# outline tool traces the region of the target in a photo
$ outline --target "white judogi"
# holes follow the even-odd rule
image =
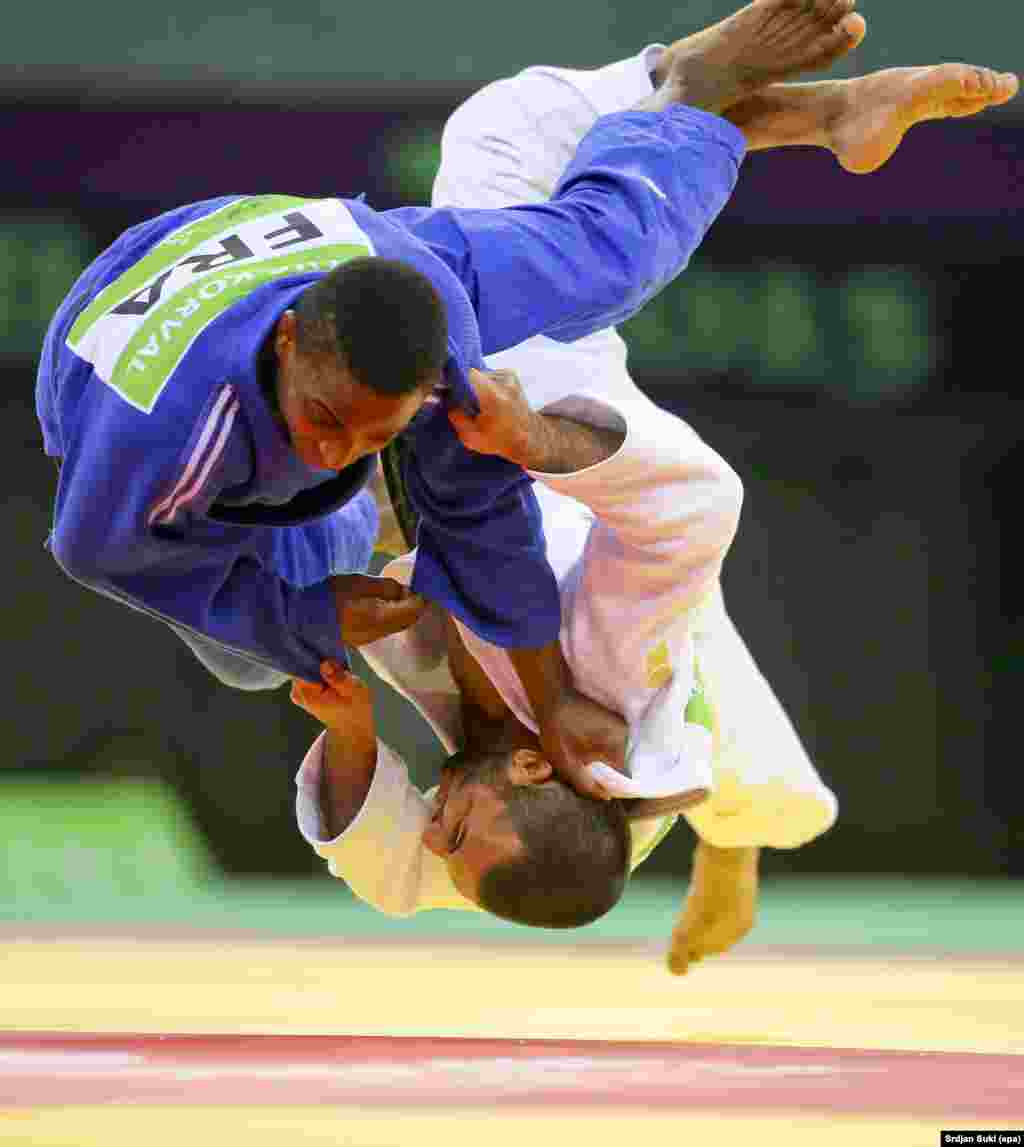
[[[742,492],[738,477],[684,422],[651,404],[628,376],[623,340],[609,329],[569,345],[540,337],[488,359],[491,366],[515,369],[533,407],[594,424],[626,429],[626,441],[613,457],[576,475],[534,475],[562,605],[561,643],[578,688],[624,716],[629,726],[630,780],[606,770],[601,779],[620,795],[661,796],[701,786],[713,788],[711,798],[684,814],[702,838],[719,846],[796,847],[825,831],[836,818],[836,799],[818,776],[784,713],[725,612],[718,583],[720,567],[737,525]],[[485,88],[455,112],[446,127],[434,205],[495,207],[546,198],[587,130],[598,116],[631,108],[652,90],[649,75],[660,49],[654,47],[634,58],[590,73],[538,67]],[[402,761],[380,742],[377,769],[366,802],[348,829],[333,841],[324,839],[318,805],[322,737],[312,747],[297,776],[297,815],[302,834],[357,895],[387,913],[403,915],[430,907],[476,908],[453,888],[443,862],[422,846],[421,837],[432,812],[430,796],[413,788]],[[450,753],[460,746],[457,688],[447,670],[443,631],[433,610],[412,629],[361,649],[376,672],[417,705]],[[507,653],[459,626],[463,639],[520,721],[537,728]],[[704,728],[683,722],[683,709],[698,684],[697,666],[718,725],[713,740]],[[634,868],[665,834],[674,816],[632,822]],[[389,564],[384,574],[408,582],[414,554]]]

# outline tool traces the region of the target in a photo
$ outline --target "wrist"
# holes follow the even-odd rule
[[[525,470],[539,470],[544,468],[536,463],[545,461],[547,453],[547,428],[544,416],[537,412],[530,410],[525,418],[516,424],[515,435],[510,441],[505,455],[506,459]]]
[[[368,737],[349,727],[327,726],[324,762],[325,769],[339,777],[374,768],[376,763],[377,749],[376,736]]]
[[[365,803],[376,771],[377,748],[375,739],[372,749],[365,745],[359,748],[354,747],[351,739],[328,728],[322,764],[320,792],[321,820],[332,840],[345,832]]]
[[[565,475],[588,469],[609,459],[621,448],[625,438],[625,430],[591,425],[559,415],[542,413],[536,416],[537,423],[527,461],[520,464],[523,468],[538,474]]]

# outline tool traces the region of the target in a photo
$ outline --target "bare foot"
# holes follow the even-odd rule
[[[862,17],[854,13],[855,0],[756,0],[720,23],[676,42],[666,50],[656,70],[658,80],[674,90],[675,101],[718,113],[766,85],[804,72],[826,68],[862,41],[867,26]]]
[[[755,848],[718,849],[701,840],[696,847],[689,896],[673,930],[667,961],[669,969],[675,975],[686,974],[691,964],[706,956],[726,951],[748,934],[755,922],[758,893],[758,872],[759,850]]]
[[[829,145],[841,165],[850,172],[861,174],[875,170],[889,159],[910,127],[922,121],[973,115],[988,107],[1005,103],[1018,92],[1018,81],[1015,75],[956,63],[932,66],[890,69],[848,81],[838,86],[844,96],[842,109],[832,121]]]

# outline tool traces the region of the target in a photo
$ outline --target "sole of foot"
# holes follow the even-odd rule
[[[947,63],[933,66],[890,69],[845,82],[844,107],[833,122],[831,148],[842,167],[855,174],[864,174],[878,169],[890,158],[910,128],[920,122],[970,116],[1007,102],[1017,94],[1020,83],[1015,75],[959,63]]]

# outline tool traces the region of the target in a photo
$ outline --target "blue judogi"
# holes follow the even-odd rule
[[[329,574],[366,568],[376,529],[375,515],[362,489],[375,462],[365,459],[339,474],[310,470],[295,455],[260,386],[260,351],[282,313],[317,279],[348,259],[367,254],[402,260],[429,277],[445,305],[449,327],[449,355],[441,400],[425,405],[406,431],[412,449],[407,491],[421,519],[414,589],[437,601],[487,641],[504,647],[537,646],[557,638],[559,603],[530,483],[521,470],[500,459],[465,451],[447,420],[448,406],[476,409],[468,374],[485,356],[541,333],[568,341],[628,318],[681,271],[732,191],[743,152],[743,135],[724,120],[692,109],[675,108],[663,113],[623,113],[602,118],[585,138],[551,202],[501,210],[405,209],[380,213],[357,201],[232,196],[185,206],[127,231],[83,273],[50,325],[39,369],[36,402],[47,453],[63,459],[50,546],[57,561],[75,580],[167,621],[182,633],[283,673],[316,679],[322,658],[345,659]]]

